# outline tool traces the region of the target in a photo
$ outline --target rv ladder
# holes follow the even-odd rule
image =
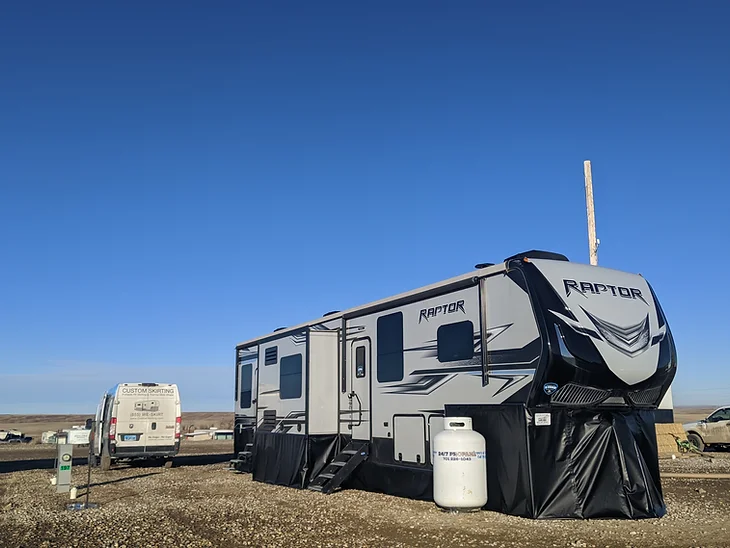
[[[316,477],[312,479],[307,488],[311,490],[320,492],[324,494],[330,494],[342,484],[362,462],[368,458],[369,452],[369,444],[365,442],[351,441]]]

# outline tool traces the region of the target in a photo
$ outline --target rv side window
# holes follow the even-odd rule
[[[280,399],[297,399],[301,397],[302,393],[302,354],[298,354],[282,357],[280,365]]]
[[[252,401],[252,364],[246,364],[241,366],[240,383],[240,408],[250,408]]]
[[[365,377],[366,373],[366,350],[364,346],[360,346],[356,348],[356,377],[361,378]]]
[[[379,317],[377,323],[377,378],[378,382],[386,382],[399,381],[403,379],[404,373],[403,334],[403,316],[401,312]]]
[[[437,350],[439,362],[447,362],[465,360],[473,358],[474,354],[473,322],[469,321],[463,321],[461,322],[447,324],[440,326],[437,331]]]
[[[265,362],[264,362],[266,366],[273,365],[277,363],[278,353],[278,347],[274,346],[266,349],[265,352]]]

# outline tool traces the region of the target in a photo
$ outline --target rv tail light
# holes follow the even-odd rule
[[[175,433],[175,438],[179,439],[181,435],[181,418],[179,415],[177,418],[176,416]]]
[[[112,417],[111,419],[109,431],[109,439],[114,439],[116,435],[116,427],[117,419],[116,417]]]

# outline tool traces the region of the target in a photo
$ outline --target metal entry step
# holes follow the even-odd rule
[[[365,442],[351,442],[309,483],[307,489],[320,492],[324,494],[329,494],[336,490],[369,455],[369,443]]]

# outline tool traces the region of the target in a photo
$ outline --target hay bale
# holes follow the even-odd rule
[[[675,438],[671,435],[673,434],[677,436],[682,440],[686,440],[686,434],[681,423],[664,423],[655,425],[656,429],[658,451],[659,455],[678,452],[677,444]]]

